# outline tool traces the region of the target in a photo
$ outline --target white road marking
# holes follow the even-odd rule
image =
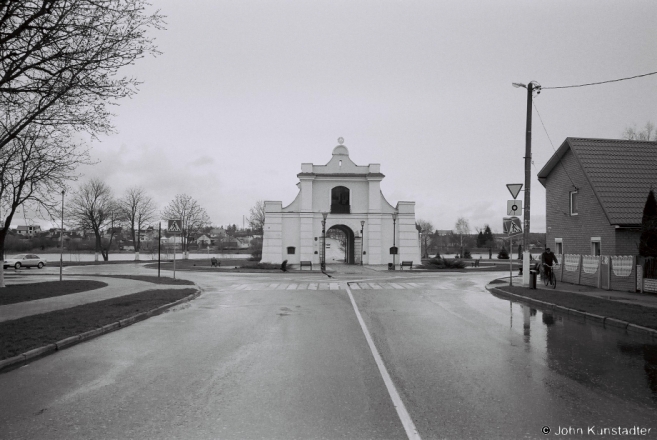
[[[366,326],[351,291],[349,284],[347,284],[346,289],[360,325],[374,358],[395,408],[409,440],[421,440],[421,438],[393,382]]]

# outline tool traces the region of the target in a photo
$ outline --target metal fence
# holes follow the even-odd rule
[[[652,291],[650,281],[647,286],[643,277],[643,268],[638,263],[636,256],[598,256],[574,254],[557,255],[558,262],[562,263],[555,267],[555,274],[558,280],[574,284],[596,287],[608,290],[615,290],[635,292],[640,291]]]

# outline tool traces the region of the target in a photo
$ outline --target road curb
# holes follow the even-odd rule
[[[51,344],[33,349],[19,355],[9,358],[0,361],[0,374],[29,363],[33,361],[77,344],[120,329],[146,319],[150,317],[159,315],[171,308],[197,298],[201,294],[201,290],[197,289],[194,293],[171,303],[165,304],[149,311],[140,313],[102,327],[69,337]]]
[[[485,286],[489,292],[493,292],[502,296],[516,298],[522,301],[565,314],[573,316],[579,316],[584,318],[588,321],[594,322],[600,324],[606,328],[612,328],[624,331],[628,333],[640,334],[651,337],[657,341],[657,330],[631,323],[611,317],[606,317],[599,315],[581,311],[546,302],[506,291],[489,284]]]

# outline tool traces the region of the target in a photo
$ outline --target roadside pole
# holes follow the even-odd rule
[[[513,262],[512,264],[513,256],[513,248],[512,243],[513,245],[513,240],[512,236],[509,236],[510,244],[509,254],[510,266],[510,286],[513,286],[513,280],[512,282],[513,274]]]
[[[158,233],[158,278],[160,277],[160,273],[161,253],[161,222],[159,222]]]
[[[173,277],[175,280],[176,270],[176,236],[180,237],[181,241],[181,245],[182,245],[183,236],[182,235],[184,230],[182,227],[182,219],[168,219],[168,230],[169,234],[173,236],[174,243],[173,244]],[[181,246],[181,250],[183,249]]]

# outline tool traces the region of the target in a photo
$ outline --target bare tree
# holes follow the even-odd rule
[[[88,151],[71,141],[67,133],[45,127],[29,127],[9,143],[5,148],[0,150],[0,206],[2,213],[0,228],[0,257],[4,257],[5,240],[12,220],[19,207],[27,205],[51,218],[59,216],[61,193],[66,186],[66,182],[77,178],[76,167],[81,164],[89,162]],[[0,267],[0,288],[4,285],[2,272]]]
[[[186,259],[188,256],[188,242],[192,235],[211,223],[210,219],[206,212],[195,199],[186,194],[179,194],[166,206],[162,212],[162,219],[180,219],[182,222],[182,242],[183,250]]]
[[[148,54],[158,54],[153,39],[146,33],[150,29],[162,29],[164,17],[157,13],[147,13],[147,0],[32,0],[0,1],[0,137],[0,150],[30,125],[69,126],[92,135],[111,131],[109,104],[121,98],[135,95],[139,83],[134,77],[118,76],[119,69],[132,63]]]
[[[121,215],[129,227],[135,251],[135,260],[139,260],[139,256],[141,240],[141,236],[140,232],[145,225],[155,220],[155,205],[152,199],[146,193],[145,189],[140,187],[134,187],[128,189],[118,203],[121,213]]]
[[[263,200],[258,200],[255,204],[250,210],[250,215],[248,219],[249,225],[251,229],[258,233],[263,233],[263,229],[265,220],[265,206]]]
[[[428,252],[429,246],[433,232],[434,232],[434,228],[431,222],[419,219],[416,224],[420,233],[421,241],[421,245],[424,257],[422,258],[428,258]]]
[[[461,259],[464,253],[463,242],[463,235],[467,235],[470,234],[470,228],[468,220],[463,217],[459,217],[455,225],[456,232],[459,234],[460,238],[461,254]]]
[[[111,189],[103,182],[97,179],[92,179],[79,187],[71,197],[66,210],[66,222],[86,230],[91,229],[95,236],[96,262],[98,258],[98,253],[100,250],[104,261],[108,261],[108,252],[117,229],[121,224],[120,210],[112,195]],[[102,233],[106,227],[108,237],[103,243]]]
[[[623,138],[630,140],[656,141],[657,141],[657,131],[655,131],[655,126],[651,122],[647,122],[644,127],[641,131],[637,130],[636,125],[626,127],[623,133]]]

